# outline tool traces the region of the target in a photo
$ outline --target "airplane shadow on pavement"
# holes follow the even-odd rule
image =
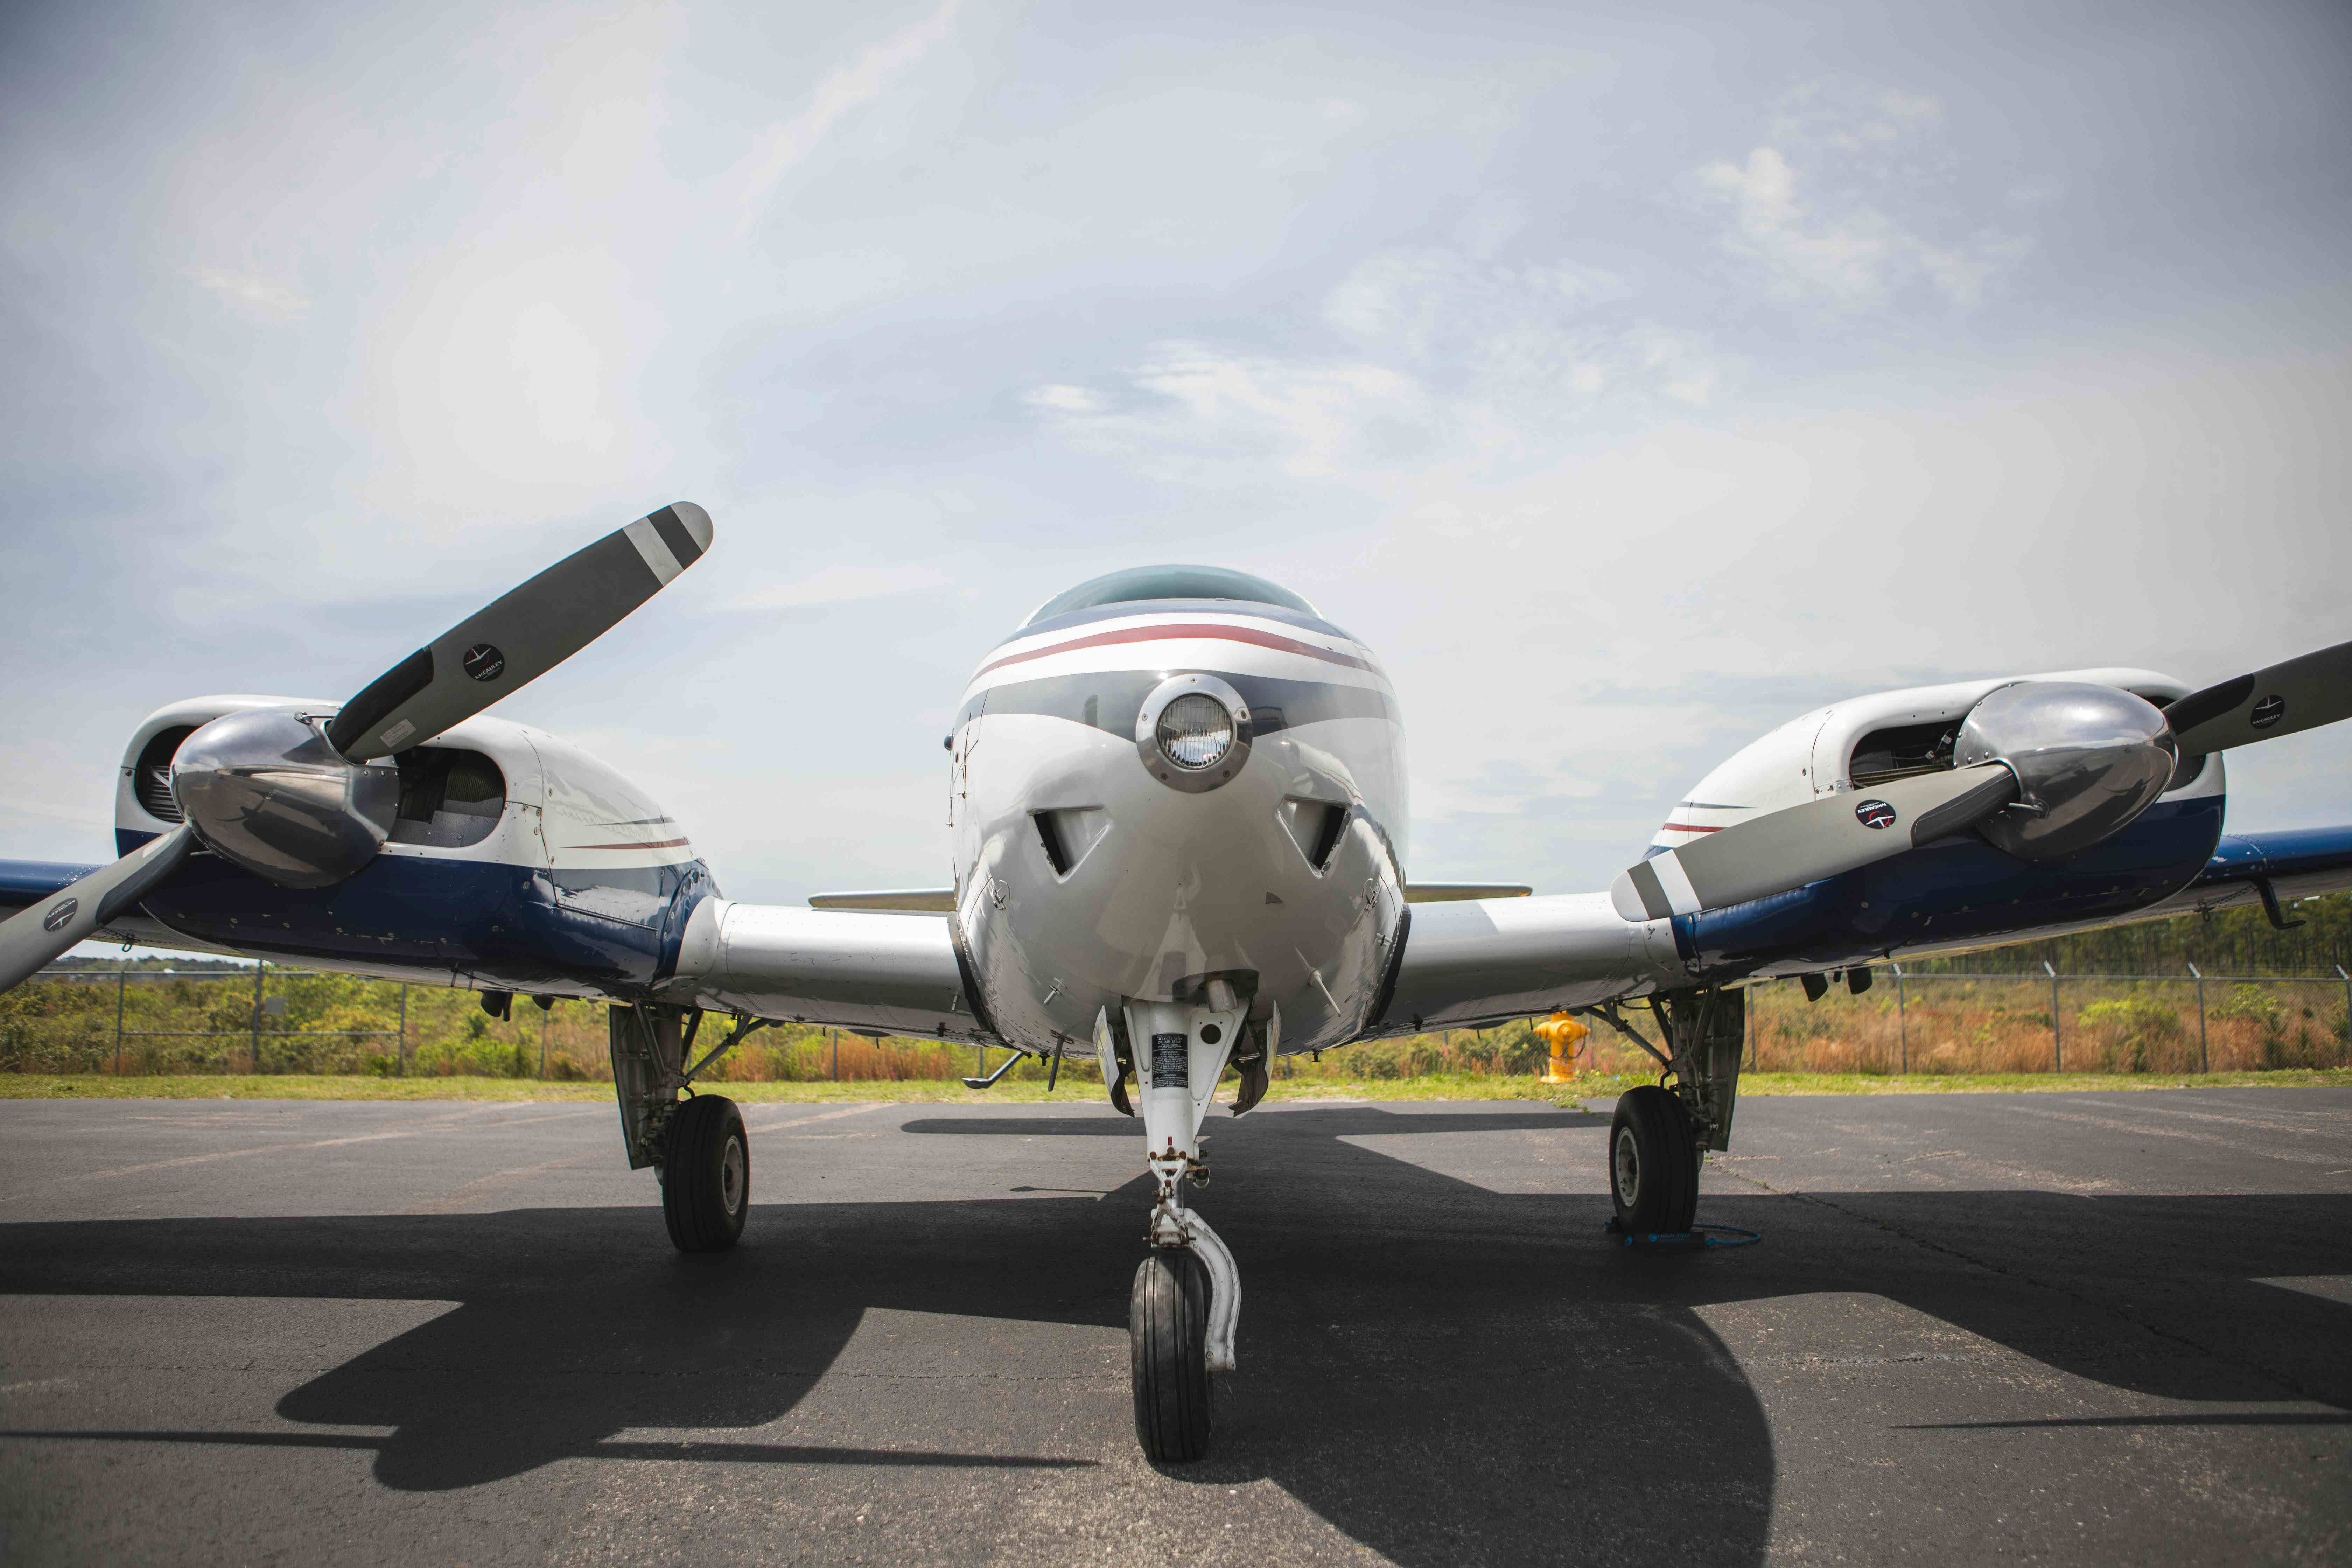
[[[1741,1563],[1763,1559],[1776,1472],[1770,1429],[1755,1388],[1703,1315],[1710,1306],[1822,1291],[1882,1295],[2061,1369],[2111,1385],[2189,1400],[2352,1402],[2352,1346],[2344,1306],[2253,1283],[2257,1276],[2352,1273],[2352,1201],[2334,1196],[2070,1197],[2022,1191],[1710,1196],[1706,1215],[1768,1233],[1761,1247],[1646,1257],[1609,1244],[1606,1198],[1502,1194],[1359,1146],[1355,1136],[1570,1128],[1600,1140],[1603,1128],[1548,1109],[1420,1117],[1334,1106],[1219,1131],[1213,1187],[1198,1200],[1238,1256],[1244,1286],[1239,1372],[1220,1379],[1217,1441],[1208,1460],[1164,1474],[1204,1486],[1269,1478],[1352,1539],[1402,1563],[1595,1557]],[[277,1413],[295,1424],[392,1428],[389,1437],[327,1433],[142,1433],[143,1439],[374,1447],[377,1480],[410,1491],[478,1486],[570,1457],[1060,1468],[1097,1464],[1076,1441],[1006,1443],[1001,1384],[983,1411],[942,1415],[938,1452],[708,1442],[710,1429],[761,1427],[788,1414],[828,1371],[870,1310],[1121,1329],[1149,1196],[1141,1179],[1105,1197],[761,1205],[735,1253],[679,1258],[646,1209],[559,1208],[472,1215],[50,1222],[0,1226],[0,1292],[407,1300],[461,1303],[289,1392]],[[1095,1116],[925,1117],[908,1112],[911,1134],[1135,1137],[1134,1122]],[[664,1427],[701,1436],[667,1444],[641,1437]]]

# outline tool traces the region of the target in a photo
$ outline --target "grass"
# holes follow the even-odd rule
[[[156,1076],[0,1074],[0,1099],[416,1100],[610,1102],[610,1084],[457,1076],[393,1079],[354,1076],[238,1075]],[[1892,1074],[1756,1072],[1742,1075],[1742,1096],[2050,1092],[2229,1087],[2352,1086],[2352,1068],[2210,1074]],[[1265,1101],[1365,1100],[1534,1100],[1567,1106],[1618,1095],[1647,1075],[1586,1074],[1568,1083],[1473,1074],[1435,1074],[1413,1079],[1276,1080]],[[1035,1102],[1049,1099],[1044,1083],[1006,1079],[990,1090],[970,1090],[957,1081],[917,1079],[830,1082],[729,1082],[713,1088],[742,1102],[935,1103]],[[1078,1101],[1095,1099],[1098,1086],[1077,1079],[1049,1098]]]

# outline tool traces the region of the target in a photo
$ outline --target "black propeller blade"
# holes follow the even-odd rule
[[[418,745],[487,708],[564,660],[619,622],[708,552],[714,533],[709,514],[695,504],[680,501],[620,529],[544,571],[455,626],[371,683],[343,707],[327,729],[328,743],[351,761],[362,762]]]
[[[184,825],[152,840],[136,851],[86,876],[53,896],[22,910],[0,924],[0,992],[14,986],[86,938],[117,913],[138,903],[176,868],[194,844],[193,832]]]
[[[2306,654],[2188,695],[2165,708],[2166,719],[2183,754],[2212,752],[2294,733],[2352,717],[2352,641]]]
[[[1715,909],[1780,892],[1864,866],[1963,830],[2017,797],[2017,781],[2007,766],[1997,763],[1895,780],[1864,792],[1834,794],[1752,818],[1638,862],[1617,878],[1611,889],[1612,905],[1622,919],[1638,921]]]

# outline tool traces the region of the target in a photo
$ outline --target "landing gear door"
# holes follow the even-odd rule
[[[630,1168],[642,1169],[656,1163],[667,1121],[675,1107],[682,1073],[682,1027],[684,1009],[649,1005],[615,1004],[607,1008],[611,1058],[617,1101]]]

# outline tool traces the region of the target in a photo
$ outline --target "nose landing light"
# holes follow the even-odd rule
[[[1172,676],[1152,690],[1139,710],[1135,734],[1139,757],[1147,770],[1169,787],[1188,793],[1202,793],[1218,787],[1234,776],[1246,762],[1253,736],[1248,702],[1228,683],[1210,674]]]

